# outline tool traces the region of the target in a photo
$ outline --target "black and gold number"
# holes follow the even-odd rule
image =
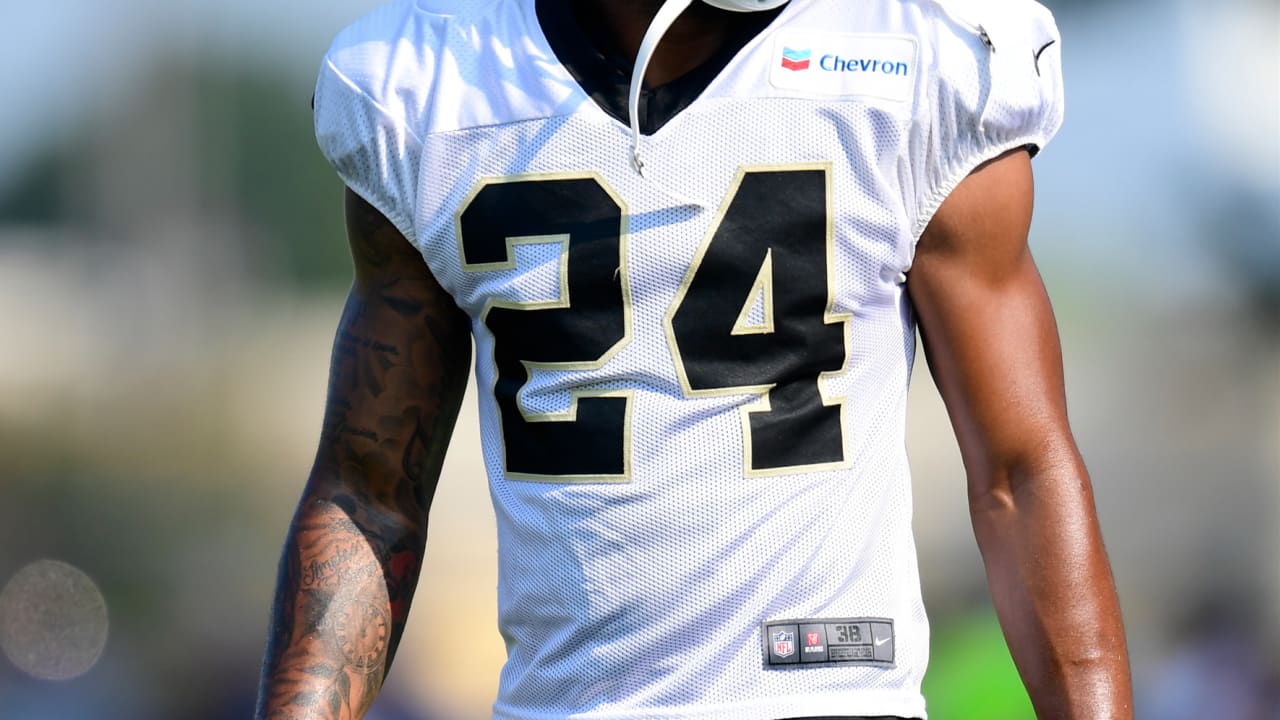
[[[458,217],[457,231],[464,270],[480,272],[515,268],[515,245],[560,243],[558,299],[545,302],[493,302],[482,319],[493,335],[496,381],[493,390],[501,415],[507,477],[514,479],[566,482],[621,482],[629,480],[630,393],[576,392],[568,413],[539,415],[522,408],[518,394],[530,378],[531,369],[590,370],[604,365],[629,339],[624,243],[626,218],[622,203],[598,176],[547,175],[484,182],[475,190]]]
[[[834,314],[829,268],[833,239],[831,224],[829,173],[826,165],[744,169],[691,266],[667,320],[669,342],[686,396],[749,394],[761,397],[755,405],[744,407],[745,472],[749,475],[783,473],[839,467],[846,461],[841,402],[824,394],[822,378],[843,370],[849,353],[846,345],[848,316]]]
[[[690,267],[666,319],[668,343],[686,396],[753,395],[760,399],[742,408],[746,475],[782,474],[847,465],[842,418],[844,404],[824,391],[824,376],[841,372],[848,359],[847,316],[834,314],[829,273],[833,244],[828,165],[744,168]],[[464,270],[478,272],[515,268],[515,245],[560,243],[560,291],[557,300],[542,302],[493,302],[482,319],[494,336],[497,377],[493,390],[501,415],[507,476],[514,479],[566,482],[621,482],[629,480],[630,394],[623,392],[578,392],[566,413],[537,415],[522,406],[518,396],[534,368],[597,370],[630,340],[625,205],[601,177],[593,174],[531,176],[484,181],[471,195],[458,216],[457,230]]]

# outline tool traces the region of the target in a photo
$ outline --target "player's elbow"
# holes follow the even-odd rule
[[[984,519],[1008,515],[1051,497],[1061,497],[1063,490],[1087,489],[1087,475],[1074,441],[1068,436],[1060,437],[1055,436],[1032,444],[989,451],[977,462],[968,462],[968,499],[970,512],[975,524]]]
[[[304,506],[308,504],[336,507],[349,516],[386,529],[399,528],[410,532],[426,528],[430,494],[422,492],[399,477],[404,471],[393,467],[382,468],[366,457],[366,464],[336,464],[319,461],[313,466],[302,500]]]

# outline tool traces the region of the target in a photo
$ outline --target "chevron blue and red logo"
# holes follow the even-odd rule
[[[802,50],[796,50],[784,46],[782,55],[783,55],[781,63],[783,68],[793,71],[800,71],[807,70],[810,66],[811,50],[807,48]]]

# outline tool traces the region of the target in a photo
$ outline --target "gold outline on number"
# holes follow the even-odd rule
[[[622,198],[601,174],[593,171],[582,172],[529,173],[481,178],[460,204],[454,216],[455,236],[462,270],[471,273],[515,270],[517,266],[515,246],[559,243],[558,264],[558,299],[538,301],[516,301],[489,297],[478,319],[492,339],[491,363],[494,375],[490,391],[499,419],[498,426],[504,477],[509,480],[529,482],[575,484],[598,483],[620,484],[632,482],[632,417],[634,390],[583,389],[570,391],[570,406],[565,412],[534,413],[524,407],[521,396],[536,369],[560,371],[597,370],[618,354],[632,339],[632,306],[627,263],[630,209]],[[514,472],[509,470],[502,412],[495,393],[500,374],[496,362],[497,338],[493,336],[486,323],[489,312],[495,308],[526,310],[565,309],[571,307],[568,283],[569,234],[514,236],[505,238],[506,257],[505,261],[486,263],[468,263],[463,245],[461,217],[479,194],[488,186],[518,182],[539,182],[554,180],[593,180],[616,202],[620,215],[618,257],[624,331],[623,336],[595,361],[557,363],[539,363],[521,360],[529,379],[516,393],[516,405],[524,422],[576,422],[579,398],[620,397],[625,399],[623,434],[623,472],[619,474],[593,475],[556,475]]]
[[[852,467],[850,440],[848,436],[848,404],[845,397],[827,392],[826,382],[844,373],[852,357],[850,328],[853,314],[835,312],[836,296],[834,273],[836,255],[831,162],[744,165],[740,167],[696,253],[664,318],[665,332],[683,394],[690,399],[736,395],[759,395],[759,400],[739,407],[743,441],[743,472],[746,477],[766,477],[827,470],[846,469]],[[820,372],[815,380],[824,407],[839,406],[842,459],[838,461],[756,470],[752,468],[753,448],[750,425],[750,414],[770,412],[769,394],[777,383],[694,390],[691,386],[674,330],[674,317],[680,308],[714,238],[734,201],[747,174],[756,172],[807,171],[818,170],[823,173],[825,190],[825,236],[827,301],[823,317],[824,324],[842,324],[844,355],[840,369]]]
[[[772,255],[772,246],[766,250],[766,254],[756,279],[730,332],[731,336],[771,334],[776,331],[774,321]],[[762,299],[762,322],[753,325],[749,320],[757,295]]]

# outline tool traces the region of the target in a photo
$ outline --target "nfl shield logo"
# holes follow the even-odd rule
[[[795,633],[784,631],[777,631],[772,636],[774,654],[780,657],[787,657],[795,653]]]

